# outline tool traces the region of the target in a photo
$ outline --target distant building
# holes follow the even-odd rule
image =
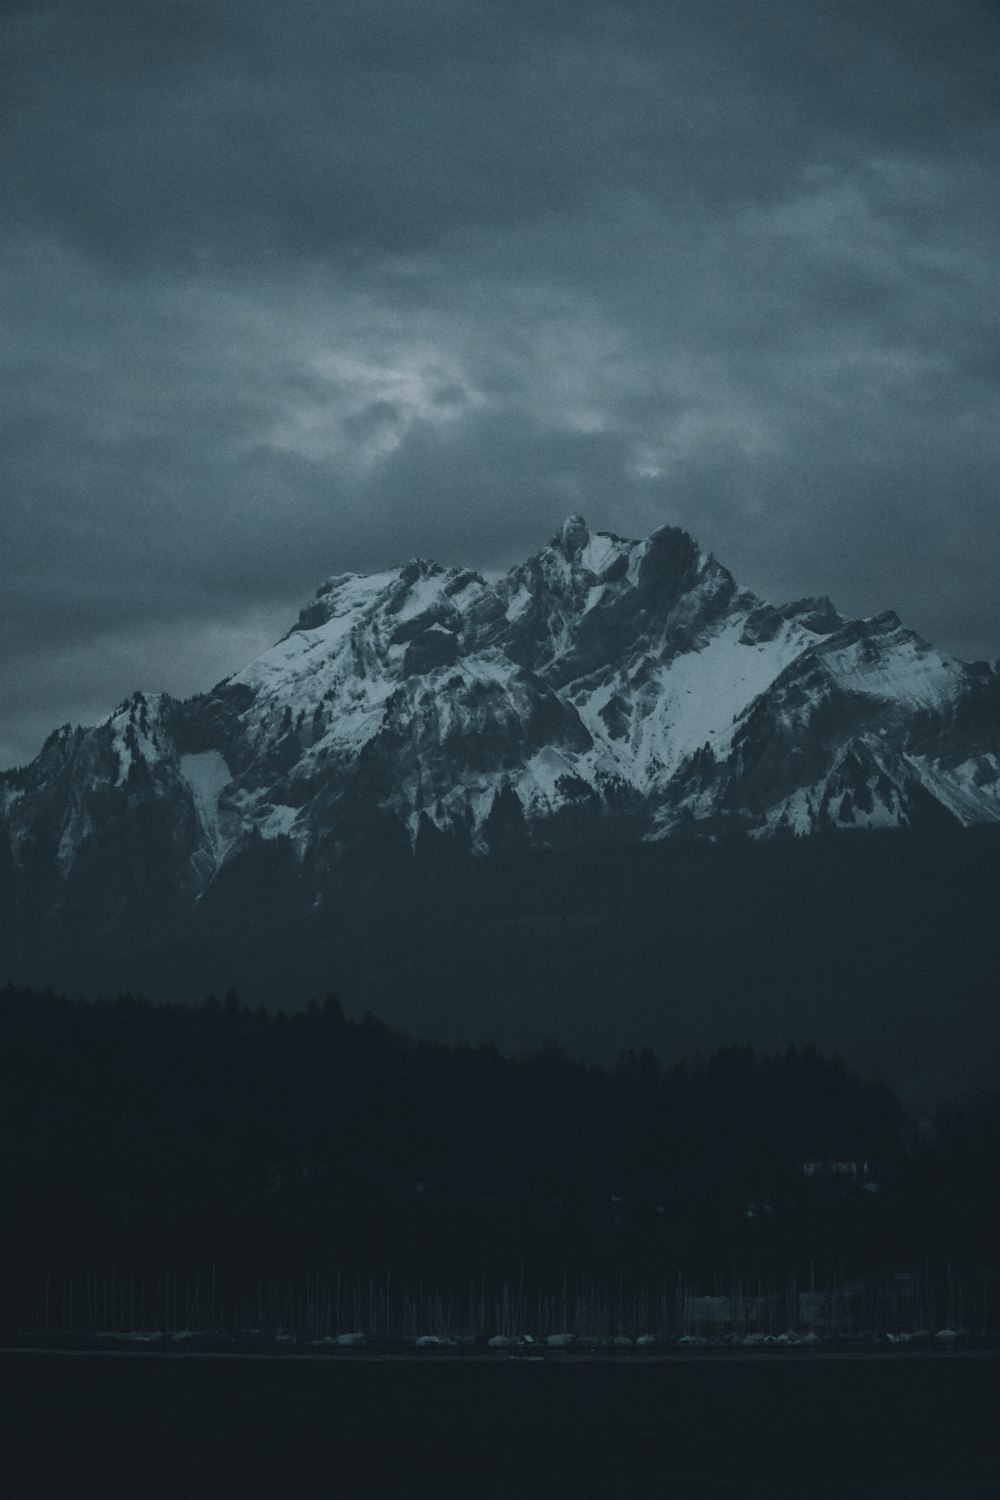
[[[802,1175],[807,1178],[826,1180],[831,1179],[844,1179],[859,1183],[867,1182],[871,1175],[871,1162],[866,1159],[849,1161],[837,1160],[825,1157],[803,1159],[800,1164]]]

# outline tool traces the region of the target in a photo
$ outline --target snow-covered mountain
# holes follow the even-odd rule
[[[236,675],[188,701],[138,693],[95,728],[56,730],[32,764],[0,777],[0,978],[94,994],[129,987],[164,1000],[236,987],[254,1002],[293,1008],[329,988],[418,1036],[523,1048],[550,1037],[596,1058],[648,1043],[669,1059],[743,1039],[768,1050],[809,1041],[922,1088],[977,1084],[1000,1067],[996,901],[1000,883],[1000,677],[995,666],[959,663],[924,643],[890,614],[848,622],[823,598],[775,607],[753,596],[684,532],[666,527],[641,542],[591,533],[573,516],[546,548],[499,580],[418,560],[379,575],[328,579],[284,639]]]
[[[738,586],[729,572],[681,530],[665,527],[641,542],[589,531],[581,517],[570,517],[548,547],[498,580],[419,559],[382,574],[329,578],[285,638],[239,673],[187,702],[138,693],[95,728],[57,730],[31,765],[0,777],[0,884],[29,885],[51,902],[71,877],[157,881],[189,900],[200,896],[242,850],[281,838],[299,862],[319,866],[394,826],[414,841],[428,825],[453,834],[480,855],[512,836],[539,843],[586,838],[593,830],[625,840],[666,840],[678,831],[713,838],[733,828],[753,836],[910,825],[935,817],[965,825],[1000,821],[1000,673],[995,665],[961,663],[926,644],[889,612],[867,620],[844,620],[826,598],[773,607]]]

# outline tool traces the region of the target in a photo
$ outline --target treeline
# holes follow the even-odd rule
[[[646,1042],[668,1064],[744,1040],[765,1054],[813,1042],[823,1054],[839,1053],[866,1077],[888,1075],[908,1104],[944,1099],[1000,1078],[1000,922],[1000,826],[709,842],[679,837],[639,845],[602,843],[547,849],[518,845],[475,859],[458,841],[422,834],[413,855],[403,828],[389,824],[378,838],[367,825],[336,846],[299,859],[288,839],[257,839],[231,855],[196,904],[184,898],[149,849],[173,830],[145,828],[125,845],[98,841],[63,885],[41,882],[40,868],[55,868],[55,850],[21,849],[17,882],[0,846],[0,979],[77,994],[113,993],[124,982],[160,1001],[236,987],[254,1005],[295,1010],[335,979],[347,1001],[359,997],[390,1025],[445,1043],[492,1041],[505,1053],[537,1048],[548,1035],[570,1040],[575,1053],[611,1067],[623,1048]]]
[[[557,1286],[563,1275],[626,1278],[798,1275],[859,1275],[928,1263],[988,1271],[997,1261],[1000,1105],[995,1095],[942,1108],[929,1130],[907,1121],[892,1090],[807,1047],[767,1058],[736,1046],[665,1069],[650,1051],[624,1055],[614,1069],[580,1065],[552,1044],[515,1059],[491,1047],[448,1047],[406,1039],[372,1018],[348,1022],[334,996],[296,1016],[250,1011],[234,992],[196,1007],[154,1006],[134,997],[85,1004],[8,986],[0,992],[0,1188],[4,1264],[17,1276],[81,1277],[90,1269],[146,1277],[163,1269],[232,1278],[395,1275],[460,1288],[479,1276]]]

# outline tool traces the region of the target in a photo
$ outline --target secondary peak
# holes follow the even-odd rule
[[[564,521],[557,536],[553,540],[553,545],[558,546],[568,560],[578,557],[590,539],[590,534],[585,520],[578,514],[573,514]]]

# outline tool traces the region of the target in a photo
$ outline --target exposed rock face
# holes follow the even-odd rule
[[[570,517],[548,547],[498,581],[417,559],[385,574],[330,578],[283,641],[210,693],[184,702],[137,694],[94,729],[56,731],[33,764],[0,777],[0,893],[24,912],[72,903],[81,913],[146,903],[168,912],[200,898],[237,856],[282,838],[305,882],[349,847],[397,828],[401,841],[428,827],[454,833],[480,854],[513,835],[541,843],[601,834],[644,841],[737,828],[751,835],[900,826],[938,818],[966,825],[1000,821],[1000,677],[994,665],[961,663],[931,648],[889,614],[845,622],[825,598],[774,607],[748,593],[685,533],[667,526],[641,542],[589,532],[581,517]]]

